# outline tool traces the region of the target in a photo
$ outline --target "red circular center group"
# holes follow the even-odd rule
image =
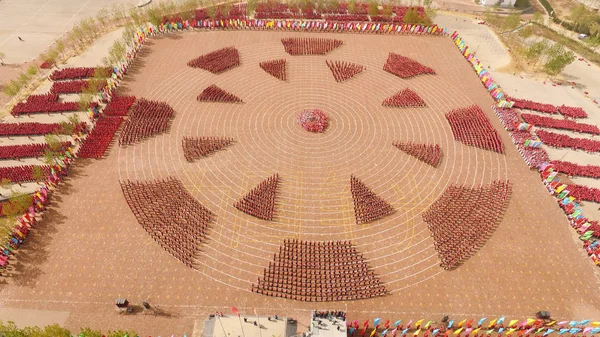
[[[328,117],[322,110],[316,109],[312,109],[308,110],[305,110],[297,114],[297,123],[301,125],[305,130],[316,133],[321,133],[325,131],[328,126]]]

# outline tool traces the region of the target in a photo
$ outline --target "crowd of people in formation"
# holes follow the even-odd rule
[[[402,78],[410,78],[418,75],[425,74],[435,74],[435,71],[431,68],[423,65],[418,62],[411,59],[402,55],[397,54],[393,53],[389,53],[387,61],[384,65],[383,70],[384,70]]]
[[[233,138],[213,137],[184,137],[182,141],[182,145],[185,158],[188,162],[192,162],[192,161],[208,155],[219,150],[220,150],[229,145],[233,142]]]
[[[114,95],[109,103],[105,107],[102,112],[104,116],[126,116],[130,108],[135,102],[136,98],[135,96],[122,96]]]
[[[425,107],[426,105],[424,101],[417,93],[412,90],[405,88],[405,89],[397,93],[392,96],[387,98],[382,102],[382,106],[387,107],[399,107],[403,108],[410,107]]]
[[[437,167],[440,161],[441,157],[441,147],[437,144],[430,144],[410,142],[396,142],[392,144],[402,151],[415,157],[419,160],[432,166]]]
[[[168,128],[169,122],[174,114],[174,109],[164,102],[148,100],[142,98],[136,101],[131,110],[130,116],[125,122],[123,129],[120,134],[119,141],[119,145],[130,145],[155,135],[165,132]]]
[[[102,158],[112,142],[116,132],[122,123],[124,119],[123,117],[111,116],[101,116],[96,122],[93,129],[83,143],[76,155],[81,158],[93,158],[98,159]]]
[[[562,105],[558,106],[558,110],[562,115],[566,117],[577,118],[587,118],[588,116],[586,112],[580,107],[574,107]]]
[[[201,244],[206,240],[211,223],[215,220],[215,215],[193,198],[179,180],[171,177],[166,179],[149,182],[121,182],[122,191],[129,206],[139,223],[159,245],[188,267],[194,267],[194,259],[199,250]]]
[[[59,123],[48,123],[28,122],[23,123],[0,123],[0,136],[24,136],[43,135],[55,133],[59,133],[62,127]]]
[[[242,99],[236,96],[231,93],[224,90],[213,84],[205,89],[203,91],[197,98],[198,101],[211,102],[236,103],[243,103]]]
[[[316,133],[320,133],[325,131],[329,125],[329,119],[327,115],[323,111],[319,109],[303,110],[297,116],[297,123],[303,127],[307,131]]]
[[[510,133],[513,141],[522,157],[527,164],[531,168],[536,168],[540,166],[540,165],[549,161],[549,157],[546,151],[541,147],[533,147],[525,145],[526,141],[534,138],[529,131],[523,130],[517,130]]]
[[[0,167],[0,181],[7,180],[13,183],[32,182],[45,180],[46,177],[50,175],[51,167],[47,165],[24,165],[22,166]]]
[[[441,262],[440,266],[446,270],[455,268],[479,250],[493,233],[501,219],[508,204],[511,192],[511,182],[495,181],[490,184],[474,188],[452,185],[445,190],[442,196],[431,205],[423,214],[423,220],[427,223],[434,241],[434,246]]]
[[[277,188],[279,181],[279,174],[274,174],[274,175],[261,182],[246,195],[234,204],[234,207],[245,213],[264,220],[273,220],[275,213],[275,205],[277,192]]]
[[[59,69],[52,72],[49,78],[53,81],[72,80],[90,78],[94,77],[96,72],[96,68],[90,67],[69,67],[67,68]],[[105,68],[104,71],[108,74],[112,73],[113,68]]]
[[[342,82],[350,78],[366,69],[364,66],[357,64],[349,62],[343,61],[334,61],[326,60],[326,63],[330,69],[334,77],[337,82]]]
[[[511,101],[514,102],[513,108],[532,110],[545,113],[554,114],[558,114],[559,112],[556,106],[549,104],[535,102],[530,100],[511,98]]]
[[[353,200],[356,224],[364,224],[381,218],[394,212],[395,211],[392,206],[373,192],[363,183],[354,176],[352,174],[350,181],[351,192]]]
[[[264,71],[277,78],[283,81],[287,81],[286,64],[286,59],[279,59],[275,60],[265,61],[259,63],[259,65]]]
[[[51,93],[60,94],[69,94],[73,93],[78,94],[82,92],[87,89],[90,82],[89,80],[75,80],[71,81],[67,81],[53,82],[51,89],[50,88]],[[105,87],[107,84],[106,80],[101,80],[98,85],[99,89]]]
[[[339,47],[343,44],[342,40],[322,38],[301,38],[296,37],[292,38],[286,38],[280,39],[286,52],[291,55],[324,55],[334,49]]]
[[[12,108],[11,113],[15,118],[21,115],[27,115],[44,113],[65,112],[81,110],[78,102],[59,102],[59,93],[47,93],[49,94],[30,95],[25,102],[19,102]],[[97,103],[93,102],[92,106],[97,106]]]
[[[564,148],[571,148],[575,150],[579,150],[580,149],[592,153],[596,152],[600,152],[600,141],[591,139],[581,138],[576,138],[565,135],[538,129],[535,133],[542,142],[547,145],[555,147]]]
[[[570,192],[570,195],[579,200],[591,201],[593,202],[600,203],[600,189],[583,185],[569,184],[566,189]]]
[[[30,144],[16,145],[0,146],[0,159],[10,159],[31,158],[35,158],[43,156],[46,150],[49,149],[49,145],[45,143],[41,144]],[[71,142],[62,142],[62,148],[71,147]]]
[[[228,47],[215,51],[214,51],[191,60],[187,64],[189,67],[200,68],[211,72],[215,74],[221,73],[233,67],[240,65],[240,59],[238,50],[234,47]]]
[[[554,167],[555,170],[561,173],[567,174],[569,176],[579,176],[595,178],[600,178],[600,166],[590,165],[582,165],[570,162],[557,160],[549,161]]]
[[[351,300],[381,296],[387,293],[385,287],[367,264],[363,256],[359,254],[349,241],[332,241],[322,242],[300,241],[296,239],[286,239],[280,249],[279,253],[274,255],[274,262],[269,262],[269,267],[264,270],[262,280],[259,276],[256,285],[252,284],[252,291],[270,296],[280,297],[302,301],[310,301],[314,302]]]
[[[573,131],[581,133],[586,133],[596,135],[600,134],[600,130],[597,126],[589,124],[574,122],[576,121],[565,119],[558,119],[550,117],[536,115],[524,113],[522,113],[521,117],[526,123],[535,125],[539,127],[560,129],[565,130]]]
[[[474,146],[480,148],[494,151],[500,153],[504,153],[504,146],[498,134],[480,107],[475,104],[469,107],[456,109],[449,112],[445,115],[451,127],[455,139],[467,145]]]
[[[512,131],[516,130],[521,121],[518,114],[516,110],[512,108],[501,108],[494,105],[493,104],[492,109],[496,115],[507,131]]]

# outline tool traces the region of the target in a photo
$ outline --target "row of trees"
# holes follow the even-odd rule
[[[49,325],[43,328],[37,327],[32,327],[18,328],[14,322],[10,321],[6,323],[0,322],[0,335],[14,337],[72,337],[74,334],[69,330],[57,324]],[[96,330],[88,328],[82,328],[76,336],[83,337],[133,337],[139,335],[134,331],[124,331],[122,330],[110,331],[104,335],[100,330]]]
[[[19,93],[22,89],[28,85],[31,80],[38,72],[38,68],[35,66],[30,66],[16,78],[7,83],[3,88],[3,92],[9,96],[12,97]]]

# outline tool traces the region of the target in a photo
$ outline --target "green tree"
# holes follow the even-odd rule
[[[521,20],[521,16],[519,12],[513,12],[507,16],[504,21],[503,29],[507,31],[511,31],[518,27],[520,24]]]
[[[36,165],[37,166],[33,166],[32,171],[32,178],[38,183],[42,181],[45,178],[44,175],[42,168],[40,166]]]
[[[248,0],[247,5],[247,13],[249,16],[253,16],[258,5],[259,1],[260,0]]]
[[[2,212],[3,216],[11,217],[23,215],[33,203],[33,199],[31,195],[20,192],[12,192],[8,199],[8,202],[3,203]]]
[[[390,4],[384,4],[383,7],[383,11],[382,13],[384,18],[389,19],[392,17],[393,12],[392,8]]]
[[[546,52],[549,47],[547,40],[543,39],[531,44],[526,50],[524,54],[525,58],[531,63],[532,61],[534,68],[538,64],[542,57]]]
[[[535,12],[533,16],[533,22],[540,24],[543,24],[544,18],[543,14],[540,12]]]
[[[103,27],[104,28],[106,28],[106,25],[108,22],[110,14],[107,8],[103,7],[98,12],[96,16],[96,21],[100,23]]]
[[[38,69],[37,67],[32,65],[33,66],[28,67],[27,72],[30,76],[34,76],[38,73]]]
[[[356,0],[349,0],[348,5],[348,11],[350,14],[354,14],[355,13],[356,5]]]
[[[424,5],[426,15],[431,19],[433,19],[435,18],[437,14],[437,10],[433,7],[433,0],[424,0],[423,3],[423,7]]]
[[[575,59],[575,55],[571,51],[567,51],[562,45],[556,44],[549,49],[548,48],[548,53],[549,57],[543,67],[544,71],[547,75],[551,77],[555,77],[561,73],[568,64],[572,63]]]
[[[379,13],[379,5],[377,1],[375,0],[370,0],[368,4],[368,12],[369,16],[377,16]]]
[[[93,330],[89,328],[81,328],[80,332],[78,335],[78,337],[102,337],[103,335],[101,331],[97,330]]]
[[[532,36],[533,34],[533,28],[529,25],[519,31],[519,35],[525,39],[526,39]]]
[[[57,152],[61,150],[62,146],[62,145],[58,136],[50,134],[48,134],[44,136],[45,141],[51,151]]]
[[[148,20],[151,24],[155,26],[159,26],[162,22],[162,17],[157,8],[153,6],[150,6],[146,11],[146,16]]]

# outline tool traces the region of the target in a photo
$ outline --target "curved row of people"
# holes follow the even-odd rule
[[[492,109],[496,115],[507,131],[512,131],[516,130],[521,121],[518,114],[516,110],[512,108],[501,108],[494,105],[493,104]]]
[[[197,201],[187,191],[181,182],[174,178],[170,177],[166,179],[149,182],[121,182],[121,188],[126,201],[138,222],[159,245],[176,258],[190,268],[194,267],[195,258],[200,252],[200,245],[206,241],[210,226],[216,216]]]
[[[163,133],[168,129],[169,123],[174,114],[174,109],[164,102],[149,100],[143,98],[136,101],[131,110],[130,116],[126,121],[119,138],[119,145],[130,145],[154,135]]]
[[[101,116],[95,123],[94,127],[85,140],[76,155],[81,158],[94,158],[98,159],[102,158],[109,147],[113,139],[116,132],[123,121],[123,117]]]
[[[539,127],[561,129],[563,130],[576,131],[574,132],[593,134],[595,135],[600,134],[600,130],[597,126],[589,124],[581,123],[576,122],[572,120],[562,119],[557,119],[550,117],[534,115],[532,114],[522,113],[521,118],[527,123],[535,125]]]
[[[455,139],[467,145],[489,150],[504,154],[504,146],[501,139],[489,120],[480,107],[476,105],[469,106],[469,107],[456,109],[449,112],[445,115],[450,125]]]
[[[252,284],[252,291],[270,296],[282,297],[302,301],[325,301],[350,300],[380,296],[387,294],[385,287],[350,242],[316,242],[293,240],[286,239],[279,254],[275,254],[275,261],[269,263],[269,267],[264,269],[262,278],[257,278],[257,284]]]
[[[543,130],[536,130],[536,134],[543,143],[550,146],[562,148],[570,148],[576,150],[580,149],[591,153],[600,152],[600,141],[591,139],[579,138],[575,138],[567,135],[561,134],[556,133]]]
[[[238,50],[234,47],[227,47],[198,57],[189,61],[187,65],[194,68],[200,68],[211,72],[215,74],[221,73],[240,64],[240,59]]]
[[[54,81],[71,80],[91,78],[95,76],[97,68],[89,67],[70,67],[56,70],[50,75],[50,79]],[[103,77],[107,77],[112,72],[112,68],[102,68],[100,73]]]
[[[435,201],[423,215],[423,220],[427,223],[434,241],[434,246],[441,262],[440,266],[445,269],[454,269],[480,249],[485,243],[497,226],[507,206],[511,191],[510,182],[495,181],[490,184],[474,188],[452,185],[448,187],[440,198]]]

